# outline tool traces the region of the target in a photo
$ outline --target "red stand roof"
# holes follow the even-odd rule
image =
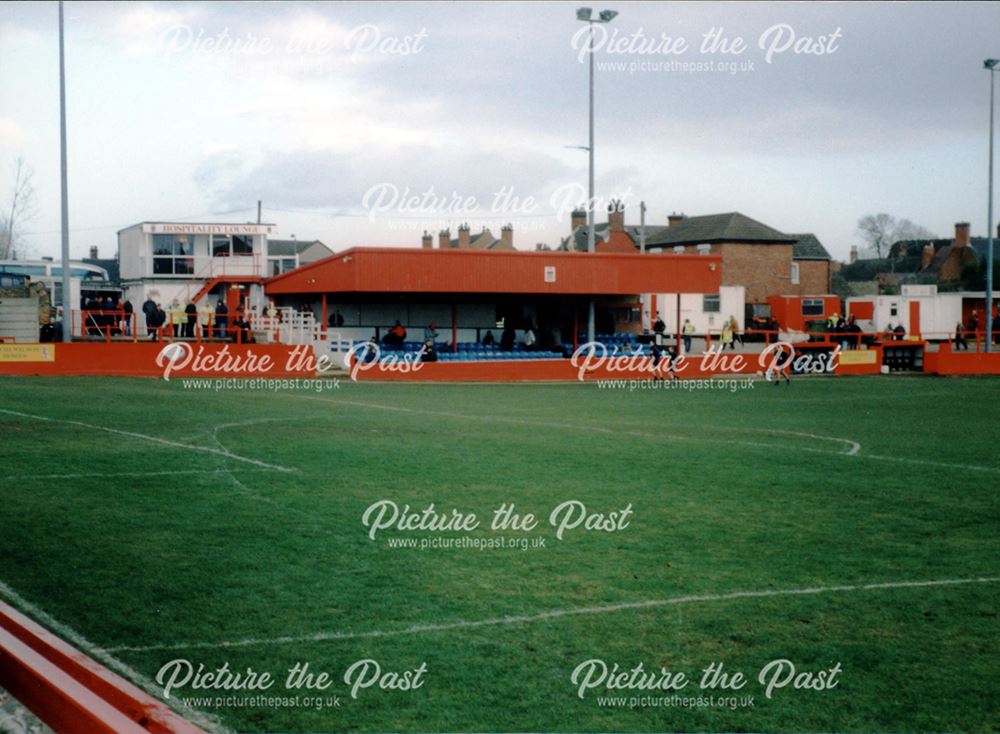
[[[448,293],[590,295],[624,295],[646,293],[718,293],[721,275],[721,258],[717,256],[601,253],[534,252],[365,247],[350,249],[266,280],[265,289],[269,295],[315,293]]]

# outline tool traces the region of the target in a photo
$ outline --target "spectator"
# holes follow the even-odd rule
[[[198,318],[198,310],[193,302],[189,302],[185,308],[186,319],[185,330],[185,337],[190,338],[195,338],[196,327]]]
[[[516,333],[511,326],[505,326],[501,336],[500,345],[502,351],[512,351],[514,343],[516,339]]]
[[[969,320],[969,324],[968,327],[969,331],[973,332],[973,337],[977,342],[978,340],[975,332],[977,332],[979,328],[979,320],[977,311],[973,310]]]
[[[652,378],[654,382],[661,381],[664,379],[660,368],[660,364],[662,360],[662,351],[660,345],[654,343],[650,345],[650,349],[652,372]]]
[[[176,299],[171,303],[169,311],[169,321],[171,328],[171,335],[175,338],[181,338],[185,319],[184,310]]]
[[[530,325],[525,329],[522,343],[527,350],[534,350],[537,341],[535,333],[532,327]]]
[[[210,303],[206,300],[204,304],[198,309],[199,317],[199,323],[201,327],[203,339],[210,339],[213,319],[215,313]]]
[[[724,351],[728,347],[735,350],[734,337],[734,333],[731,321],[727,320],[723,324],[721,332],[721,350]],[[688,349],[686,342],[685,349]]]
[[[653,329],[654,333],[660,335],[664,334],[666,327],[664,322],[661,317],[657,316],[656,320],[655,320]]]
[[[227,335],[228,315],[228,308],[222,299],[219,299],[215,310],[215,324],[217,331],[217,336],[220,338],[225,339]]]
[[[122,305],[124,328],[124,332],[125,336],[132,336],[132,322],[134,309],[129,299],[126,299]]]
[[[439,335],[436,329],[436,324],[433,320],[424,330],[424,342],[430,341],[433,345],[435,343]]]
[[[344,324],[344,318],[340,311],[336,310],[334,313],[329,316],[328,323],[329,327],[342,327]]]
[[[157,305],[151,298],[147,298],[142,307],[142,311],[144,315],[145,322],[147,330],[147,334],[155,339],[155,326],[153,323],[157,309]]]
[[[237,315],[233,322],[233,341],[236,343],[248,344],[253,342],[252,331],[249,323],[243,317],[242,310]]]
[[[685,355],[691,353],[691,346],[692,338],[695,333],[695,328],[692,322],[687,317],[684,321],[682,328],[682,331],[684,350]]]
[[[737,321],[732,314],[729,318],[729,322],[734,338],[734,342],[738,341],[742,346],[744,343],[743,338],[739,332],[739,326]]]
[[[491,330],[488,330],[484,336],[481,343],[485,346],[490,346],[495,345],[495,338]]]
[[[896,340],[904,340],[906,332],[904,328],[900,322],[893,331]]]
[[[167,314],[160,304],[156,303],[154,307],[155,309],[152,316],[152,322],[153,327],[151,331],[152,341],[157,341],[167,321]]]
[[[954,345],[956,350],[960,349],[968,351],[968,345],[964,331],[965,331],[964,326],[960,320],[956,326],[954,341]]]
[[[398,349],[403,347],[407,333],[406,329],[402,326],[401,322],[397,320],[394,325],[385,336],[382,342],[387,346],[393,347]]]
[[[420,362],[436,362],[438,359],[434,341],[431,338],[425,341],[423,348],[420,353]]]

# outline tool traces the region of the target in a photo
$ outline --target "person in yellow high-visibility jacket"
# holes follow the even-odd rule
[[[172,336],[176,338],[181,336],[183,327],[186,320],[186,315],[183,308],[176,299],[170,304],[169,315]]]
[[[211,304],[206,300],[198,310],[199,318],[199,325],[202,331],[202,338],[206,339],[210,338],[212,325],[214,319],[215,312]]]
[[[695,333],[695,328],[690,319],[685,319],[683,324],[682,331],[684,350],[684,354],[689,354],[691,351],[691,346],[692,338]]]
[[[731,321],[727,320],[723,324],[721,331],[721,350],[725,350],[727,346],[734,350],[735,350],[734,337],[734,332]]]

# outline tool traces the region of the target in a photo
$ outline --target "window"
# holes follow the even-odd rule
[[[5,273],[15,275],[25,275],[33,277],[42,276],[46,276],[46,267],[42,266],[22,265],[9,264],[5,265],[0,265],[0,273]]]
[[[543,276],[544,274],[544,283],[556,283],[556,266],[545,266]]]
[[[894,302],[890,304],[890,314],[893,318],[894,317],[898,316],[898,304]]]
[[[822,299],[803,299],[802,304],[802,316],[824,316],[824,303]]]
[[[153,273],[166,275],[177,274],[190,274],[194,272],[193,251],[193,235],[182,235],[154,234],[152,243],[153,249]]]
[[[252,236],[232,235],[217,235],[212,235],[211,244],[213,257],[222,257],[248,255],[253,255],[253,241]]]
[[[703,296],[703,306],[702,311],[705,313],[720,313],[720,295],[716,294]]]
[[[799,284],[800,280],[799,263],[795,263],[793,262],[791,266],[791,283],[795,285]]]
[[[269,257],[269,271],[271,276],[275,276],[294,269],[298,266],[297,259],[293,257],[294,258]]]

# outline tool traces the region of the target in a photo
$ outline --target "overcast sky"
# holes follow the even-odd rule
[[[421,231],[468,221],[473,230],[512,222],[516,247],[556,242],[569,231],[567,209],[579,200],[587,181],[587,142],[587,60],[573,3],[67,3],[66,10],[71,249],[82,257],[93,244],[112,257],[118,229],[142,220],[252,221],[261,198],[265,221],[277,223],[281,235],[322,240],[336,249],[359,245],[418,245]],[[863,214],[886,211],[949,237],[957,220],[971,221],[973,235],[986,234],[988,78],[981,61],[1000,54],[1000,3],[613,3],[619,15],[598,35],[596,117],[597,198],[623,198],[629,222],[639,222],[638,201],[648,203],[647,223],[662,224],[673,210],[691,215],[738,211],[785,232],[814,232],[838,259],[857,241],[856,222]],[[58,38],[56,2],[0,3],[0,193],[9,191],[11,160],[22,154],[35,170],[37,214],[26,226],[31,256],[59,254]],[[701,46],[713,29],[730,44],[742,38],[742,53]]]

